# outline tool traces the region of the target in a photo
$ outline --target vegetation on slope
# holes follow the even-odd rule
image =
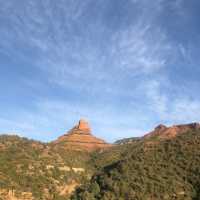
[[[89,153],[82,151],[73,151],[67,150],[61,145],[56,146],[22,138],[15,136],[0,136],[0,199],[7,199],[2,195],[2,191],[10,190],[15,191],[15,196],[21,198],[24,192],[30,194],[30,198],[25,197],[26,200],[32,199],[39,200],[66,200],[70,198],[69,195],[74,187],[82,184],[70,199],[75,200],[157,200],[200,200],[200,131],[196,130],[181,134],[172,139],[166,140],[155,136],[136,140],[131,143],[124,143],[103,151],[98,151]]]
[[[150,200],[200,200],[200,131],[196,130],[182,134],[173,139],[165,140],[158,140],[156,137],[142,140],[137,143],[128,147],[126,157],[105,167],[91,179],[90,183],[78,188],[71,199],[74,200]]]
[[[96,171],[109,164],[121,159],[123,153],[127,148],[128,145],[116,146],[108,150],[102,151],[96,151],[94,152],[66,150],[65,145],[55,145],[51,143],[47,144],[17,136],[0,135],[0,200],[7,198],[8,191],[15,191],[15,197],[22,199],[23,193],[28,193],[31,199],[42,200],[42,199],[59,200],[64,200],[68,199],[71,192],[69,189],[78,185],[86,183]],[[24,197],[28,200],[30,198]]]
[[[32,194],[33,198],[38,199],[53,199],[57,200],[66,199],[67,193],[68,192],[64,192],[65,186],[76,183],[79,184],[84,182],[88,177],[91,173],[90,168],[87,164],[87,162],[90,158],[88,152],[66,151],[61,148],[52,148],[51,145],[44,144],[36,141],[30,140],[16,136],[7,136],[3,135],[5,136],[0,136],[0,187],[1,191],[9,190],[16,191],[15,195],[20,197],[23,192],[28,192]],[[60,194],[64,193],[63,198]]]

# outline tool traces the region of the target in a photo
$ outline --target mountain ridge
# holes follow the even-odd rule
[[[179,189],[177,193],[172,187],[169,192],[174,192],[176,195],[183,194],[180,200],[197,200],[190,197],[192,190],[188,184],[178,177],[174,168],[181,171],[185,166],[188,170],[194,164],[194,169],[187,171],[185,168],[182,174],[188,172],[193,178],[192,183],[195,191],[198,193],[197,189],[199,182],[193,182],[200,176],[196,176],[200,172],[200,168],[196,165],[200,147],[200,128],[199,123],[194,123],[170,126],[158,125],[154,130],[140,138],[126,139],[117,142],[113,145],[107,144],[109,148],[96,148],[88,151],[84,148],[80,147],[80,141],[74,141],[78,146],[71,143],[65,143],[65,139],[75,135],[80,137],[93,137],[89,124],[84,121],[80,121],[77,125],[67,132],[59,142],[55,143],[44,143],[18,136],[4,135],[0,135],[0,199],[5,200],[11,200],[12,198],[18,200],[36,200],[40,199],[45,200],[67,200],[71,198],[77,200],[86,200],[97,199],[95,200],[127,199],[126,195],[136,196],[140,200],[146,200],[140,191],[143,191],[142,185],[152,184],[144,187],[155,188],[159,183],[159,187],[166,189],[161,180],[166,184],[171,184]],[[163,198],[155,198],[156,194],[147,200],[164,200],[158,187],[157,189],[158,194]],[[116,195],[104,188],[110,188],[115,191]],[[162,173],[158,174],[157,167],[160,167]],[[169,159],[173,160],[166,165],[165,162]],[[76,187],[75,196],[70,197],[74,191]],[[81,194],[77,192],[83,187]],[[87,189],[88,184],[93,187]],[[169,183],[166,178],[169,174]],[[84,145],[89,141],[85,140]],[[194,146],[194,153],[191,151]],[[174,164],[172,169],[170,164]],[[174,176],[178,180],[173,180]],[[145,191],[148,195],[150,191]],[[171,197],[169,193],[170,198],[165,198],[171,200]],[[187,174],[188,180],[191,181]],[[154,182],[150,183],[153,178]],[[138,177],[138,173],[142,178]],[[104,181],[106,185],[102,185]]]
[[[129,143],[125,145],[118,145],[127,147],[120,158],[109,164],[104,166],[102,169],[93,176],[89,183],[79,187],[71,198],[73,200],[118,200],[134,200],[132,199],[142,200],[199,200],[200,198],[200,129],[194,125],[190,124],[186,126],[183,132],[179,132],[173,137],[165,137],[161,139],[152,134],[150,137],[143,137],[136,143]],[[154,145],[146,145],[151,142]],[[182,130],[183,127],[177,126]]]
[[[162,124],[159,125],[155,127],[155,129],[149,133],[146,134],[142,137],[146,138],[154,136],[156,136],[161,139],[168,139],[173,138],[180,134],[184,133],[188,131],[196,130],[200,129],[200,123],[195,122],[193,123],[183,124],[173,125],[168,127]]]

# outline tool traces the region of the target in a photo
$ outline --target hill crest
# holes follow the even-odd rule
[[[154,136],[155,136],[161,139],[168,139],[173,138],[180,134],[190,131],[196,130],[200,130],[200,123],[188,123],[190,124],[185,124],[175,125],[168,127],[162,124],[158,125],[154,130],[144,136],[144,138],[148,138]]]

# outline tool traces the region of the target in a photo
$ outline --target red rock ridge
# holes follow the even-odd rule
[[[112,146],[112,145],[107,143],[103,140],[96,137],[92,135],[91,130],[91,129],[88,122],[82,119],[81,119],[78,124],[65,134],[53,142],[54,145],[61,145],[67,149],[78,150],[83,150],[92,151],[94,150],[107,148]]]
[[[200,131],[200,124],[198,123],[189,123],[191,124],[176,125],[169,127],[166,126],[161,124],[162,125],[157,126],[153,131],[145,135],[144,138],[148,138],[154,136],[156,136],[161,139],[169,139],[175,137],[180,134],[185,133],[185,132],[199,129]]]

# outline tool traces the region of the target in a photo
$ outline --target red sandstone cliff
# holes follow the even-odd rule
[[[86,121],[82,119],[82,120],[79,121],[78,125],[77,125],[65,134],[53,142],[54,145],[61,145],[65,148],[67,149],[78,150],[83,150],[92,151],[94,150],[107,148],[113,145],[111,145],[107,143],[103,140],[96,137],[92,135],[91,129],[87,121]]]

